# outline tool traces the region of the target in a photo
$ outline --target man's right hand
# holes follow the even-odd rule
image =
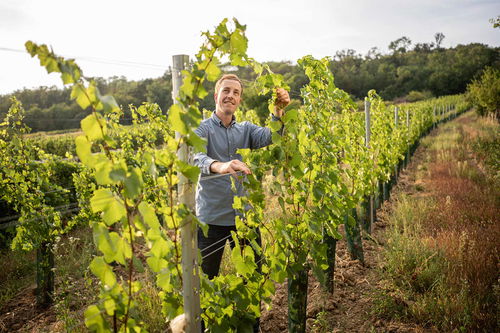
[[[235,176],[237,171],[241,171],[245,173],[246,174],[251,174],[251,171],[246,164],[239,160],[232,160],[228,162],[213,162],[210,166],[210,171],[215,173],[224,174],[229,173]]]

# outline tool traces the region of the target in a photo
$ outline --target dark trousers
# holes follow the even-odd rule
[[[202,259],[202,271],[207,275],[209,279],[212,279],[219,274],[220,266],[226,242],[228,241],[232,250],[235,246],[231,235],[231,231],[236,231],[236,226],[225,226],[209,225],[207,238],[204,236],[202,230],[198,228],[198,247],[201,253]],[[255,259],[258,271],[261,272],[261,256],[256,254]],[[254,332],[259,332],[259,327],[260,321],[258,317],[254,326]],[[257,243],[261,246],[260,232],[257,229]],[[248,241],[242,239],[240,242],[240,246],[248,245]],[[202,320],[202,331],[204,331],[204,324]]]

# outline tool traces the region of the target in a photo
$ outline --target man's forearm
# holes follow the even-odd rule
[[[218,161],[214,161],[210,164],[209,169],[212,173],[220,173],[220,170],[223,163]]]

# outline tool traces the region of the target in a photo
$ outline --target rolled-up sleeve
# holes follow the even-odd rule
[[[201,152],[194,154],[194,165],[199,167],[202,174],[211,174],[210,167],[212,163],[218,161],[210,157],[205,153]],[[201,124],[195,131],[196,134],[200,137],[206,139],[208,144],[208,128],[203,124]]]

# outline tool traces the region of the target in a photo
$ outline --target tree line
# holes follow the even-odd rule
[[[447,48],[441,46],[445,36],[441,33],[437,33],[433,42],[412,44],[411,38],[404,36],[388,44],[389,52],[384,54],[376,46],[363,55],[351,49],[336,52],[330,62],[330,68],[335,78],[335,84],[356,99],[363,99],[371,89],[375,89],[383,99],[399,102],[407,101],[411,102],[428,98],[461,93],[465,92],[468,84],[474,79],[479,77],[486,66],[500,70],[499,47],[491,47],[485,44],[475,43]],[[36,89],[22,89],[6,95],[0,95],[0,118],[3,119],[10,105],[9,97],[15,96],[23,105],[26,110],[26,122],[34,132],[79,128],[81,120],[88,114],[87,110],[82,110],[70,98],[70,90],[53,87],[41,87]],[[123,108],[124,112],[122,123],[127,124],[132,120],[128,105],[139,106],[143,101],[157,103],[163,111],[168,110],[172,103],[171,69],[168,69],[161,77],[129,82],[125,77],[94,78],[100,91],[106,94],[112,94]],[[254,109],[262,119],[268,114],[267,107],[268,96],[260,96],[250,82],[255,81],[255,74],[248,68],[226,66],[224,70],[234,72],[245,81],[245,97],[242,103],[243,109]],[[291,95],[295,103],[301,103],[300,89],[310,81],[299,66],[289,61],[267,62],[273,72],[282,74],[291,91]],[[209,93],[200,103],[201,109],[214,110],[213,85],[207,84],[206,89]]]

